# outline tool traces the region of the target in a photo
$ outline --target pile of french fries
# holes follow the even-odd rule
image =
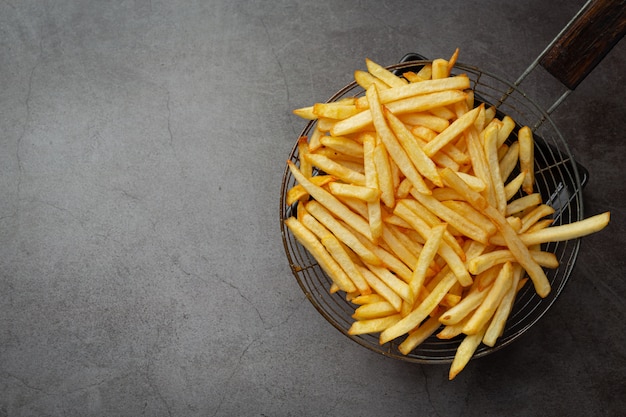
[[[475,103],[468,76],[450,74],[458,56],[458,48],[450,59],[436,59],[416,71],[399,76],[367,58],[367,71],[354,71],[355,80],[366,94],[294,110],[295,115],[317,122],[308,136],[297,141],[299,163],[287,162],[296,183],[287,193],[287,205],[298,204],[294,215],[284,220],[286,225],[332,280],[331,292],[343,291],[355,308],[350,334],[379,333],[381,345],[399,338],[399,350],[406,355],[433,334],[442,339],[462,337],[448,374],[452,380],[466,365],[481,343],[493,347],[503,332],[517,293],[529,279],[538,295],[545,298],[552,289],[543,269],[559,267],[555,254],[541,250],[541,244],[577,238],[603,229],[610,221],[609,211],[568,225],[551,226],[554,209],[543,202],[534,185],[534,134],[526,125],[515,130],[516,123],[508,116],[497,119],[495,108]]]

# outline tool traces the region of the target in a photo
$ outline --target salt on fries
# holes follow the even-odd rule
[[[448,374],[452,380],[466,365],[481,343],[493,347],[502,333],[517,294],[529,277],[538,296],[546,297],[552,289],[543,268],[558,268],[559,262],[554,254],[540,250],[541,243],[573,239],[602,230],[610,221],[609,211],[565,226],[550,226],[554,209],[543,202],[534,185],[534,142],[532,129],[524,126],[514,133],[515,123],[508,115],[498,119],[494,108],[475,104],[467,75],[450,75],[458,54],[458,49],[449,60],[439,59],[401,77],[371,60],[366,60],[367,71],[355,71],[355,82],[365,90],[365,95],[294,110],[295,115],[318,122],[309,137],[300,138],[298,145],[300,165],[288,160],[288,167],[297,183],[288,192],[287,204],[299,203],[295,214],[284,222],[298,241],[309,251],[333,282],[329,292],[343,291],[355,307],[350,334],[380,333],[380,344],[403,337],[398,349],[406,355],[433,334],[442,339],[463,335]]]

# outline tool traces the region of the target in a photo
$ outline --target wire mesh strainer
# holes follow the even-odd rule
[[[624,11],[615,18],[616,2],[606,1],[594,2],[590,1],[541,55],[516,82],[511,83],[494,74],[466,64],[456,64],[452,74],[464,73],[469,77],[477,100],[496,107],[500,117],[506,114],[513,118],[518,125],[511,137],[516,140],[517,130],[522,125],[532,126],[536,140],[535,151],[536,191],[541,193],[543,201],[555,208],[554,225],[571,223],[583,219],[583,203],[582,188],[587,178],[587,171],[576,163],[563,137],[550,117],[552,112],[624,34]],[[314,259],[297,241],[282,221],[295,214],[295,208],[286,204],[287,191],[296,184],[289,170],[285,169],[281,190],[280,207],[281,231],[286,254],[293,273],[305,295],[322,316],[343,334],[362,346],[384,355],[412,362],[425,363],[448,363],[453,359],[461,339],[441,340],[432,336],[407,355],[401,354],[397,348],[403,337],[380,346],[378,334],[353,336],[348,334],[355,306],[347,301],[343,293],[329,293],[331,281]],[[473,357],[481,357],[513,342],[542,317],[558,297],[570,276],[579,250],[580,242],[576,240],[544,244],[542,249],[554,253],[559,261],[559,268],[545,270],[553,290],[543,299],[536,294],[532,285],[527,285],[519,292],[504,332],[494,347],[480,345]],[[548,110],[544,110],[520,89],[520,83],[540,63],[569,89]],[[559,74],[558,68],[567,68],[554,60],[563,58],[562,54],[550,59],[553,49],[567,41],[570,49],[585,48],[584,42],[590,42],[586,37],[601,39],[592,56],[587,55],[584,68],[574,78],[569,70]],[[398,74],[415,69],[429,62],[414,54],[408,54],[401,63],[387,67]],[[365,92],[353,81],[327,100],[331,102],[349,96],[360,96]],[[295,144],[288,159],[299,165],[298,148]],[[316,123],[312,121],[305,126],[300,136],[308,136]],[[607,40],[607,17],[611,28],[618,27]],[[596,25],[598,21],[604,22],[599,29],[589,28],[589,24]],[[593,30],[600,32],[604,37],[597,37]],[[582,23],[585,36],[580,36]]]

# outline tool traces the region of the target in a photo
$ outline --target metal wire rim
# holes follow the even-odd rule
[[[478,99],[496,106],[500,116],[507,114],[520,125],[532,126],[537,143],[535,148],[536,188],[541,193],[543,201],[553,205],[556,211],[553,217],[555,225],[569,223],[583,219],[583,198],[579,169],[564,139],[549,115],[516,86],[494,74],[481,70],[474,66],[457,63],[452,74],[467,74],[471,81],[471,87]],[[346,300],[343,293],[330,294],[329,290],[331,282],[312,256],[298,243],[284,224],[284,220],[292,215],[294,208],[286,205],[286,193],[296,183],[286,167],[281,186],[280,209],[280,227],[286,255],[294,277],[309,301],[326,320],[348,338],[374,352],[403,361],[428,364],[443,364],[451,362],[462,339],[440,340],[433,335],[406,356],[397,349],[403,338],[380,345],[378,335],[349,335],[348,330],[351,325],[355,306]],[[541,249],[554,252],[561,265],[555,270],[545,270],[553,289],[545,299],[537,296],[531,283],[527,284],[518,294],[504,332],[494,347],[480,345],[472,358],[482,357],[509,345],[523,335],[548,311],[564,288],[574,267],[580,246],[580,239],[543,245]],[[332,102],[349,95],[358,96],[365,93],[355,82],[351,82],[332,96],[326,102]],[[419,60],[392,65],[386,68],[399,73],[433,62],[428,60]],[[297,142],[292,149],[289,159],[299,165]],[[300,136],[307,136],[316,123],[311,120],[303,129]]]

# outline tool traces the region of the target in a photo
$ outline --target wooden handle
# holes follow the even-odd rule
[[[538,63],[568,88],[574,90],[619,41],[626,34],[626,0],[596,0],[589,3],[543,55]]]

